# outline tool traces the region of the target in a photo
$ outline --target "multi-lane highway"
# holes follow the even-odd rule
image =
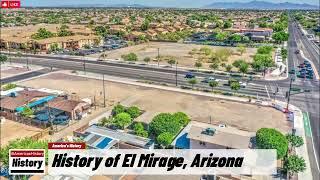
[[[319,136],[320,132],[320,117],[319,113],[320,109],[319,104],[319,81],[302,80],[300,79],[296,81],[295,80],[294,85],[304,86],[306,88],[312,90],[311,93],[306,93],[292,97],[291,103],[297,106],[309,117],[310,121],[311,129],[312,133],[306,133],[309,157],[310,157],[311,167],[314,179],[320,179],[319,174],[319,168],[320,140]],[[289,69],[293,69],[297,67],[301,63],[306,59],[299,54],[293,53],[299,48],[310,62],[311,61],[314,65],[315,69],[319,75],[319,56],[320,52],[314,44],[308,40],[299,27],[296,22],[291,21],[289,25],[289,29],[290,37],[288,44],[289,56]]]

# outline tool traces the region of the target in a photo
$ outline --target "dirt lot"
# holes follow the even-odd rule
[[[137,119],[139,121],[150,122],[155,115],[161,112],[171,112],[182,111],[187,113],[193,120],[197,121],[210,123],[210,116],[211,118],[211,123],[216,124],[222,123],[242,129],[252,131],[256,131],[260,128],[265,127],[273,127],[285,132],[290,131],[290,126],[286,119],[284,114],[272,108],[265,107],[261,107],[254,105],[228,101],[211,98],[206,97],[161,90],[152,88],[110,82],[106,82],[106,93],[109,105],[120,102],[126,105],[135,105],[147,111]],[[102,82],[99,80],[86,78],[58,73],[40,77],[40,78],[20,83],[22,85],[37,88],[48,88],[61,90],[70,93],[75,93],[80,97],[91,97],[96,96],[97,100],[101,101],[103,97],[102,93]]]
[[[10,120],[4,120],[6,121],[2,124],[1,125],[1,146],[5,145],[10,141],[20,138],[29,137],[34,135],[42,131],[42,129],[34,127],[35,126],[30,126],[20,123]]]
[[[108,58],[112,59],[116,59],[121,58],[121,55],[130,53],[132,52],[137,54],[139,61],[143,61],[144,57],[150,57],[154,62],[152,63],[157,63],[158,51],[158,47],[159,49],[160,56],[164,59],[167,57],[174,57],[178,62],[180,66],[190,67],[194,67],[195,62],[200,59],[200,55],[191,55],[188,53],[194,49],[198,50],[202,47],[208,47],[215,51],[222,49],[231,49],[233,53],[228,59],[228,63],[227,61],[226,64],[232,64],[235,60],[242,59],[248,62],[252,62],[252,57],[256,52],[256,48],[247,48],[245,53],[241,56],[236,47],[229,47],[209,46],[190,44],[175,43],[155,42],[151,42],[119,49],[106,52]],[[210,64],[205,62],[207,60],[202,60],[204,68],[208,68]],[[167,60],[162,60],[159,64],[164,64],[168,65]],[[92,57],[96,57],[96,58],[100,56],[100,54],[89,55]]]
[[[1,78],[4,78],[12,76],[17,74],[24,73],[28,71],[27,67],[25,67],[19,66],[21,67],[15,66],[1,65]]]

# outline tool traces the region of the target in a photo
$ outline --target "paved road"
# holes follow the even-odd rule
[[[304,86],[306,88],[312,90],[311,93],[306,93],[294,96],[292,96],[291,103],[297,106],[303,110],[309,116],[312,133],[306,134],[307,138],[308,151],[310,159],[311,166],[314,179],[320,179],[318,166],[319,168],[320,138],[319,136],[320,132],[320,120],[319,109],[320,111],[319,103],[319,82],[304,80],[298,79],[300,80],[295,81],[294,85]],[[314,45],[304,36],[302,36],[302,32],[298,29],[297,23],[291,22],[289,25],[289,29],[290,37],[288,45],[289,49],[289,70],[296,67],[305,60],[299,55],[297,55],[293,52],[298,49],[302,50],[308,59],[313,62],[317,69],[316,69],[319,73],[319,51],[313,47]]]
[[[46,68],[44,68],[39,70],[28,72],[14,76],[10,77],[4,78],[0,80],[2,84],[4,84],[18,81],[26,79],[33,77],[39,76],[45,74],[49,73],[50,71],[50,69]]]

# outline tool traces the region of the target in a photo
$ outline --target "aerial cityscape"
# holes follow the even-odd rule
[[[192,180],[288,179],[320,180],[320,83],[320,13],[318,1],[255,1],[163,0],[83,1],[23,0],[14,6],[11,1],[1,0],[0,29],[0,90],[0,138],[0,179],[59,179],[180,180]],[[129,174],[88,176],[14,175],[9,174],[10,149],[48,149],[48,142],[83,142],[88,149],[102,150],[119,149],[185,149],[275,149],[277,158],[277,173],[268,175],[237,174],[197,175],[192,174],[174,175],[133,175]]]

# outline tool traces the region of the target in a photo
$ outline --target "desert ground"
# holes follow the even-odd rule
[[[21,123],[6,119],[1,125],[1,132],[0,130],[1,136],[1,146],[8,144],[8,142],[19,138],[28,137],[35,135],[42,131],[42,129],[32,126],[26,125]]]
[[[194,49],[198,50],[203,47],[209,47],[214,52],[220,49],[227,49],[232,50],[232,54],[225,63],[228,64],[232,64],[236,60],[242,59],[248,62],[252,62],[253,56],[256,52],[256,48],[246,48],[246,52],[241,55],[237,51],[237,47],[230,47],[210,46],[190,44],[177,43],[155,42],[143,43],[145,44],[136,45],[110,51],[106,51],[107,57],[109,59],[119,59],[123,54],[133,53],[137,54],[139,61],[143,61],[144,57],[150,57],[152,61],[149,63],[157,63],[158,51],[159,50],[160,59],[162,59],[159,64],[168,65],[166,58],[174,57],[178,62],[179,66],[194,67],[195,62],[200,60],[203,64],[203,68],[209,68],[210,63],[205,60],[201,60],[200,55],[195,54],[195,55],[188,54]],[[88,56],[97,58],[102,54],[94,54]]]
[[[217,99],[207,97],[169,91],[146,87],[106,81],[106,97],[108,105],[113,105],[117,103],[121,103],[125,105],[135,105],[146,111],[136,120],[149,123],[156,114],[163,112],[174,112],[181,111],[186,113],[195,121],[217,124],[224,124],[248,131],[254,132],[263,127],[276,128],[283,132],[287,132],[291,129],[290,124],[283,113],[272,108],[243,103]],[[67,74],[61,72],[58,72],[27,81],[19,83],[19,85],[36,88],[47,88],[61,90],[80,98],[95,98],[101,105],[103,101],[102,81],[97,79],[93,79]]]

